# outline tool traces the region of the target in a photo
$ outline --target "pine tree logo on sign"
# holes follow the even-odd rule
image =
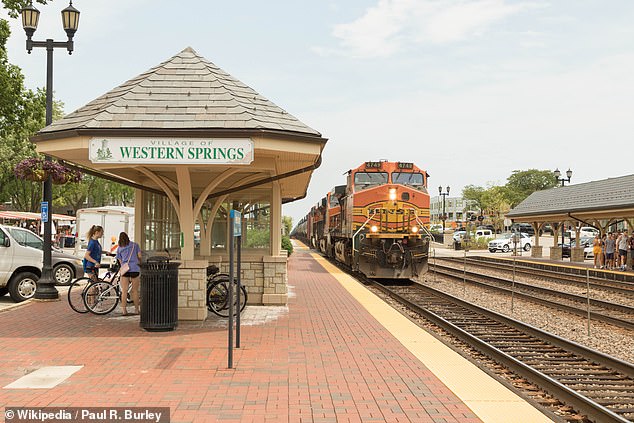
[[[108,147],[108,141],[104,139],[100,141],[102,145],[97,151],[96,158],[99,161],[106,161],[111,158],[112,158],[112,154],[109,148]]]

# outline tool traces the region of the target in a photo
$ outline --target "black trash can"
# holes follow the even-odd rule
[[[176,327],[178,318],[178,268],[181,263],[170,263],[168,258],[164,257],[153,257],[148,259],[145,263],[141,264],[141,304],[140,327],[148,331],[171,331]]]
[[[462,245],[460,241],[454,241],[454,250],[460,250],[462,249]]]

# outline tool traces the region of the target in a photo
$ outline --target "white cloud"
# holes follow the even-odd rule
[[[349,23],[336,25],[332,34],[340,40],[342,46],[350,55],[358,57],[382,57],[389,56],[410,44],[442,44],[460,41],[474,35],[481,34],[495,23],[536,5],[528,2],[511,4],[506,0],[380,0],[377,5],[368,9],[363,16]],[[319,50],[323,53],[327,50]]]

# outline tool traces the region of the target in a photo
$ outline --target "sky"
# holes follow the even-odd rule
[[[459,195],[464,185],[502,185],[514,170],[572,169],[572,184],[634,174],[634,1],[625,0],[314,0],[173,1],[162,0],[74,0],[73,5],[82,12],[73,55],[56,49],[54,60],[54,96],[65,103],[66,114],[176,54],[188,46],[328,138],[321,167],[314,172],[306,198],[283,206],[283,213],[298,221],[331,187],[345,183],[344,173],[368,160],[410,161],[429,172],[432,196],[440,185]],[[30,55],[25,52],[25,36],[18,19],[10,19],[13,33],[8,43],[10,61],[22,68],[28,88],[45,86],[45,51],[36,48]],[[65,39],[59,12],[68,4],[57,0],[47,6],[37,5],[42,14],[34,39]]]

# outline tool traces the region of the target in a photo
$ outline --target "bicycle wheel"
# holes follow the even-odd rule
[[[86,313],[89,311],[86,307],[83,298],[83,293],[85,289],[92,281],[90,278],[85,277],[74,280],[69,287],[67,294],[69,306],[76,312],[81,313]]]
[[[224,280],[218,280],[208,286],[207,291],[207,306],[208,310],[222,317],[228,317],[228,297],[227,286]]]
[[[222,317],[229,317],[228,286],[228,278],[222,277],[217,280],[208,287],[207,292],[207,308],[214,313]],[[247,298],[246,288],[241,285],[240,308],[240,312],[242,312],[246,306]],[[234,290],[234,315],[237,315],[237,297]],[[234,287],[238,286],[234,278]]]
[[[104,315],[109,313],[114,310],[119,302],[119,296],[116,288],[109,283],[104,281],[100,281],[89,284],[86,288],[83,297],[86,308],[91,312],[98,315]]]

